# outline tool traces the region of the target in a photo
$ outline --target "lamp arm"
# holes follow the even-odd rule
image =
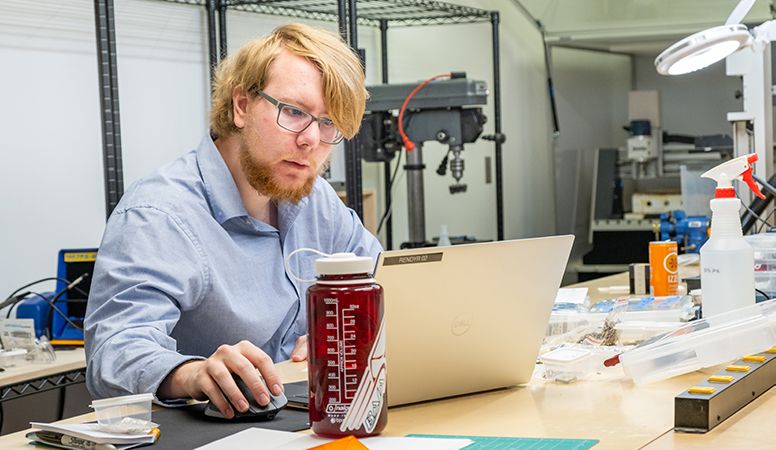
[[[752,44],[755,50],[762,51],[766,44],[776,40],[776,20],[769,20],[752,29],[751,33],[753,36]]]
[[[751,9],[754,4],[756,0],[741,0],[734,9],[729,16],[726,21],[725,25],[731,25],[741,23],[745,17]]]

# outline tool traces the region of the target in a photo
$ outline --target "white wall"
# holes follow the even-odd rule
[[[2,163],[0,167],[0,251],[8,256],[0,271],[0,297],[24,283],[56,274],[56,253],[63,248],[94,247],[99,245],[105,221],[104,191],[93,2],[86,0],[62,2],[50,0],[32,2],[9,0],[0,3],[0,59],[6,63],[0,73],[0,130],[2,134]],[[157,2],[127,0],[115,3],[116,30],[123,161],[125,186],[196,145],[205,130],[207,102],[207,69],[204,48],[204,19],[198,8]],[[54,285],[44,284],[39,289],[51,289]]]
[[[558,233],[574,233],[577,237],[575,244],[575,254],[585,250],[590,217],[590,203],[595,152],[597,148],[614,148],[624,146],[627,134],[621,127],[628,124],[627,103],[628,92],[631,88],[631,57],[624,55],[555,47],[552,51],[553,74],[555,86],[560,134],[555,142],[557,195],[556,200]]]
[[[635,60],[635,89],[646,90],[654,89],[660,91],[663,130],[675,134],[701,135],[706,134],[731,134],[732,127],[727,120],[727,112],[742,111],[742,101],[735,98],[735,93],[743,88],[739,77],[725,76],[725,62],[720,62],[700,71],[680,76],[664,76],[657,73],[654,64],[654,56],[637,56]]]
[[[0,252],[7,256],[0,271],[0,298],[26,282],[55,274],[57,251],[62,248],[95,247],[100,241],[105,220],[100,123],[93,4],[90,0],[55,1],[6,0],[0,3],[0,60],[6,62],[0,74],[0,131],[3,137],[0,170]],[[146,0],[115,1],[119,91],[125,186],[194,147],[206,131],[208,100],[207,53],[204,10],[199,7]],[[459,3],[487,9],[502,9],[501,39],[503,131],[509,136],[504,148],[505,208],[506,238],[551,234],[554,230],[552,162],[548,111],[540,35],[510,3],[496,0],[471,0]],[[416,81],[446,70],[466,70],[470,77],[491,81],[490,24],[476,24],[391,29],[389,33],[390,77],[392,82]],[[448,192],[451,177],[441,178],[433,172],[444,151],[440,145],[427,145],[427,225],[429,237],[437,234],[440,224],[448,224],[451,234],[473,234],[480,238],[496,238],[494,184],[484,185],[484,157],[493,155],[493,144],[481,142],[465,149],[467,193],[453,198]],[[288,18],[231,12],[227,22],[231,49],[270,30]],[[380,82],[379,31],[362,27],[359,31],[359,45],[367,49],[367,78],[370,83]],[[400,179],[395,194],[395,244],[407,239],[405,179]],[[383,184],[381,164],[364,163],[364,185],[381,193]],[[491,119],[485,133],[493,133],[492,102],[485,109]]]
[[[503,130],[507,135],[507,141],[504,145],[504,170],[505,238],[509,239],[550,235],[555,233],[555,212],[553,204],[556,193],[553,181],[554,166],[551,142],[552,131],[550,107],[542,37],[532,22],[521,14],[516,8],[505,6],[502,0],[490,0],[483,8],[501,10],[501,69]]]

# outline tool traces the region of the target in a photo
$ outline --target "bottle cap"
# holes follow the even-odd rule
[[[374,267],[374,263],[371,257],[367,257],[357,256],[353,253],[335,253],[330,256],[315,260],[315,269],[316,275],[339,275],[352,274],[371,273]]]

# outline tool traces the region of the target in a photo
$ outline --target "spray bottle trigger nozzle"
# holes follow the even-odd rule
[[[765,196],[764,196],[756,183],[753,178],[753,168],[751,165],[746,171],[742,173],[742,179],[755,194],[762,199],[765,199]]]

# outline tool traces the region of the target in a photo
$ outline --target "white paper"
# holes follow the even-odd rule
[[[307,449],[327,443],[334,440],[313,435],[278,431],[258,428],[250,428],[198,448],[198,450],[224,450],[238,448],[250,448],[255,447],[256,443],[260,441],[262,449],[273,450],[294,450]],[[446,439],[403,437],[379,437],[359,438],[361,442],[371,450],[459,450],[469,445],[473,442],[468,439]]]
[[[61,433],[77,437],[97,443],[112,444],[149,443],[154,443],[154,436],[149,434],[138,434],[134,435],[118,433],[107,433],[99,429],[100,425],[96,423],[76,424],[51,424],[47,423],[31,422],[30,424],[32,428]]]
[[[588,293],[588,288],[559,288],[555,299],[555,303],[561,303],[584,304],[586,298]]]

